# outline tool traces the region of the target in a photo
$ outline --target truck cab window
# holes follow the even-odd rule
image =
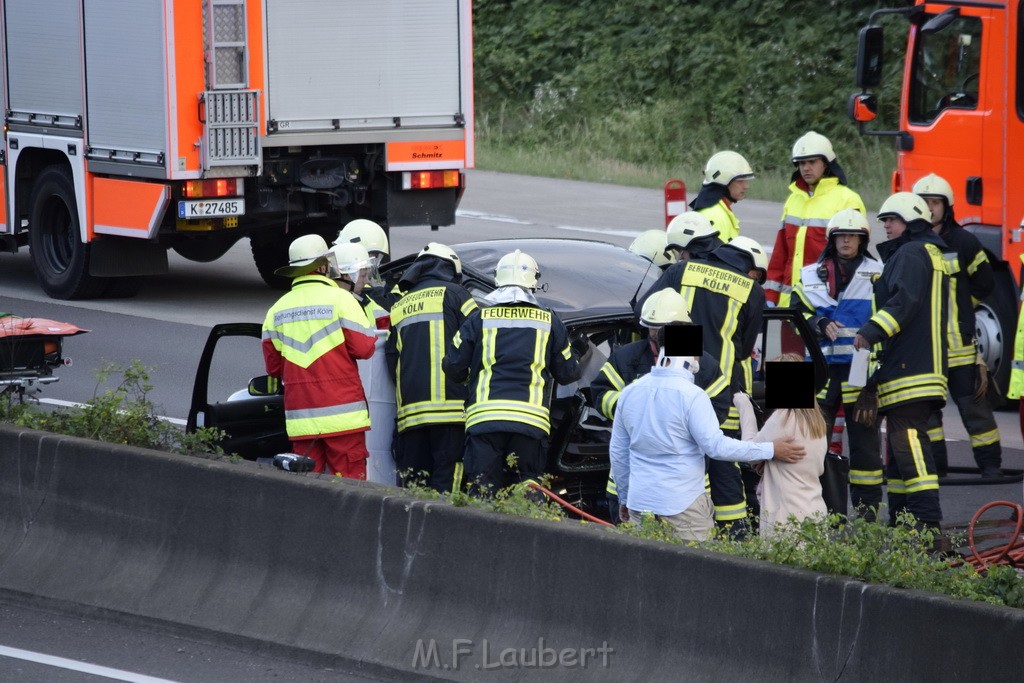
[[[935,120],[943,110],[952,108],[963,109],[977,109],[980,75],[981,35],[981,20],[975,17],[959,17],[939,32],[927,35],[917,32],[914,53],[910,93],[909,120],[915,124],[928,124]]]

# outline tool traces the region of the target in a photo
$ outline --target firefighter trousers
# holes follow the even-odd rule
[[[991,405],[987,397],[983,396],[978,402],[974,398],[975,385],[978,371],[975,363],[949,368],[949,395],[956,405],[962,421],[969,435],[976,465],[983,471],[987,469],[998,469],[1001,465],[1001,446],[999,433]],[[942,410],[935,410],[929,419],[928,430],[938,475],[945,476],[948,465],[948,458],[944,432]]]
[[[490,432],[479,434],[471,434],[466,437],[465,464],[465,476],[470,492],[487,495],[511,484],[530,480],[539,481],[544,471],[548,440],[513,432]],[[509,456],[514,456],[514,465],[508,466]]]
[[[824,400],[818,401],[827,425],[826,434],[831,435],[840,405],[845,409],[845,426],[849,447],[850,468],[849,481],[850,498],[854,509],[864,511],[873,510],[877,512],[882,500],[883,469],[881,455],[881,439],[877,419],[873,425],[865,425],[853,419],[855,402],[842,403],[842,384],[849,376],[850,364],[835,364],[827,366],[829,377]]]
[[[706,458],[707,468],[715,520],[719,526],[738,525],[742,526],[747,524],[748,513],[742,472],[738,463]],[[741,438],[738,430],[722,430],[725,435],[737,439]]]
[[[462,459],[465,439],[464,425],[460,423],[423,426],[409,429],[398,434],[395,446],[395,455],[396,465],[403,485],[408,482],[420,482],[439,492],[450,492],[461,483],[455,481],[455,472]]]
[[[904,510],[910,512],[918,522],[937,523],[942,519],[939,497],[939,485],[927,432],[928,421],[933,405],[931,401],[920,401],[900,404],[887,410],[885,414],[887,426],[888,459],[886,470],[889,515],[890,523],[895,523],[897,515]]]

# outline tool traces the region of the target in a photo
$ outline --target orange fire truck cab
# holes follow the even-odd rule
[[[1024,4],[1017,0],[995,2],[978,0],[931,2],[920,0],[912,7],[875,10],[860,33],[856,82],[861,91],[850,98],[850,114],[864,134],[893,136],[897,149],[897,167],[893,174],[893,191],[910,191],[915,181],[932,172],[948,180],[955,193],[954,208],[957,221],[979,238],[995,268],[996,290],[976,308],[978,347],[1002,390],[1007,389],[1012,356],[1021,266],[1024,205],[1024,88],[1022,28],[1024,24]],[[868,90],[880,86],[885,75],[882,19],[890,14],[904,17],[895,26],[908,31],[897,130],[869,129],[866,124],[876,119],[877,97]]]

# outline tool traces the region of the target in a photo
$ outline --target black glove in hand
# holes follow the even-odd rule
[[[854,407],[853,419],[859,423],[868,426],[874,425],[877,419],[878,405],[877,380],[875,376],[872,376],[860,393]]]
[[[573,351],[579,356],[584,356],[590,348],[590,344],[589,339],[586,334],[580,331],[576,331],[570,337],[570,345]]]

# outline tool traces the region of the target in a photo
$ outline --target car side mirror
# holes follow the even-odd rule
[[[249,382],[248,387],[248,394],[251,396],[270,396],[283,394],[282,384],[277,378],[267,375],[252,378]]]

